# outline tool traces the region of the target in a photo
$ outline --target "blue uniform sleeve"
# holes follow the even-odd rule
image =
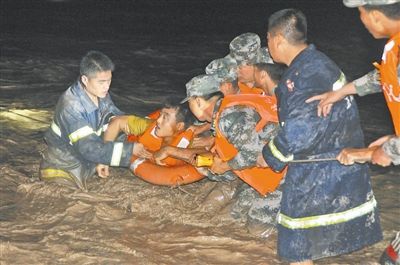
[[[101,136],[102,128],[98,131],[92,127],[85,117],[86,113],[80,110],[79,106],[71,106],[73,107],[64,108],[60,113],[58,123],[60,126],[62,131],[69,140],[69,141],[72,146],[84,159],[94,163],[99,163],[114,166],[122,166],[127,167],[129,164],[133,149],[133,143],[117,142],[104,142]]]
[[[282,170],[287,163],[294,159],[295,156],[304,156],[315,155],[313,151],[319,145],[321,145],[327,131],[328,126],[333,116],[331,115],[325,118],[321,118],[317,116],[316,108],[318,103],[314,102],[310,104],[304,102],[310,97],[327,91],[333,87],[334,80],[326,69],[319,71],[304,71],[303,75],[295,79],[293,83],[293,90],[285,92],[286,100],[286,112],[285,118],[281,123],[281,129],[277,135],[263,148],[263,156],[268,165],[277,171]],[[281,83],[279,89],[284,89],[288,90],[287,84]],[[335,78],[338,80],[341,78]]]

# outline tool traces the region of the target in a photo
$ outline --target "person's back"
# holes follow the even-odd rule
[[[298,157],[304,156],[317,155],[334,158],[338,151],[347,146],[361,147],[364,146],[356,102],[350,96],[335,107],[330,118],[325,120],[318,118],[315,112],[315,106],[307,105],[304,101],[312,95],[327,91],[336,86],[339,87],[345,83],[345,77],[336,64],[312,45],[307,48],[291,64],[289,70],[283,75],[282,80],[277,87],[276,92],[280,105],[280,112],[279,113],[280,123],[284,125],[285,131],[289,138],[297,140],[291,146],[291,153]]]
[[[325,119],[320,119],[315,111],[315,104],[306,104],[306,99],[313,95],[341,87],[345,81],[344,76],[336,64],[313,46],[306,43],[307,26],[304,14],[297,10],[289,9],[276,12],[269,18],[268,33],[268,46],[274,60],[286,64],[288,68],[276,90],[278,99],[279,119],[281,130],[263,149],[263,157],[268,165],[277,170],[288,164],[288,169],[283,188],[278,230],[278,254],[293,263],[312,264],[312,260],[351,252],[378,241],[382,238],[376,204],[371,187],[368,166],[359,164],[348,167],[337,162],[335,156],[345,146],[363,146],[363,138],[360,126],[357,108],[351,97],[334,107],[332,115]]]

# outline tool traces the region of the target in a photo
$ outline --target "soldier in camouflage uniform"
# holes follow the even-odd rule
[[[400,0],[343,0],[345,6],[352,7],[358,7],[360,12],[361,18],[366,27],[375,38],[388,38],[399,34],[400,30]],[[398,136],[384,136],[371,144],[369,149],[344,149],[338,157],[340,162],[349,165],[358,162],[372,161],[372,163],[383,166],[387,166],[391,164],[400,165],[400,137]],[[309,102],[316,100],[320,100],[318,107],[318,114],[325,116],[329,114],[333,103],[340,101],[348,95],[355,94],[362,96],[374,93],[382,92],[382,87],[378,70],[374,70],[335,91],[328,92],[311,98],[306,101]],[[375,21],[370,18],[376,15],[380,16],[380,21],[383,21],[379,28]],[[397,65],[397,72],[398,80],[400,80],[400,65]],[[396,127],[400,124],[394,124]]]
[[[223,58],[219,58],[214,60],[209,63],[205,69],[206,74],[211,75],[215,75],[220,83],[220,91],[225,95],[223,96],[234,94],[238,94],[240,90],[239,89],[237,78],[237,66],[236,62],[233,58],[229,57],[225,57]]]
[[[254,64],[263,62],[266,63],[273,63],[273,62],[266,47],[261,47],[260,43],[261,43],[260,39],[258,35],[254,33],[244,33],[234,38],[231,42],[229,46],[230,50],[230,54],[225,57],[228,58],[233,58],[236,62],[238,66],[237,71],[239,86],[241,82],[248,88],[241,88],[243,94],[243,92],[247,93],[248,89],[254,87]]]
[[[258,112],[253,108],[243,105],[237,105],[225,108],[220,114],[217,126],[226,137],[238,150],[238,154],[232,159],[223,163],[221,159],[215,158],[208,178],[215,181],[231,181],[238,178],[231,170],[238,170],[256,165],[257,156],[261,151],[264,143],[268,141],[276,134],[277,123],[268,123],[260,132],[256,132],[255,128],[260,118]],[[277,190],[262,199],[257,192],[244,182],[236,194],[237,198],[232,207],[232,217],[247,221],[251,224],[261,225],[262,232],[271,230],[274,226],[276,222],[276,215],[279,210],[279,204],[281,196],[281,192]],[[189,106],[193,113],[199,120],[209,122],[214,125],[216,115],[219,110],[223,98],[222,94],[219,90],[219,82],[216,75],[203,75],[195,77],[187,83],[187,98],[181,102],[189,101]],[[261,236],[268,236],[270,233],[265,233]]]

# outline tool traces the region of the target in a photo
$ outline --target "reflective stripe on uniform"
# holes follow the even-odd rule
[[[121,142],[116,142],[118,143],[114,143],[113,151],[111,160],[110,165],[113,166],[119,166],[122,154],[123,148],[123,143]]]
[[[292,161],[294,157],[293,154],[290,155],[286,157],[280,152],[274,144],[273,139],[271,139],[268,144],[269,147],[274,157],[275,157],[281,161],[284,162],[288,162]]]
[[[51,127],[52,131],[60,137],[61,137],[61,131],[57,124],[53,121],[51,125]]]
[[[49,169],[44,169],[40,170],[40,174],[42,179],[50,180],[53,179],[58,178],[62,178],[70,180],[74,182],[75,182],[73,177],[67,172],[63,170],[57,169],[47,168]]]
[[[335,91],[343,87],[347,82],[346,78],[343,72],[341,72],[341,74],[339,78],[333,85],[332,90]]]
[[[292,218],[281,213],[278,214],[278,223],[287,228],[292,229],[306,229],[315,227],[324,226],[342,223],[349,221],[356,218],[367,214],[373,211],[377,204],[375,198],[372,198],[371,200],[363,204],[351,209],[341,212],[323,215],[299,218]]]
[[[88,126],[85,126],[77,130],[69,135],[69,140],[70,138],[71,143],[74,143],[83,138],[93,133],[94,133],[93,129]]]
[[[136,170],[139,165],[146,161],[144,158],[140,158],[136,159],[130,166],[130,169],[135,173]]]
[[[187,148],[189,146],[190,142],[187,138],[183,137],[180,141],[177,146],[179,148]]]

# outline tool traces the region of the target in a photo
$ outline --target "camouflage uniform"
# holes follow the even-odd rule
[[[384,5],[393,4],[399,2],[399,0],[343,0],[344,5],[351,8],[356,7],[367,5]]]
[[[354,80],[353,83],[359,96],[363,96],[375,93],[382,92],[381,84],[379,80],[379,74],[378,70],[374,70],[358,79]],[[392,159],[393,164],[398,165],[400,164],[400,137],[396,137],[388,141],[383,144],[383,148],[385,153]],[[399,79],[400,79],[400,65],[397,70]]]
[[[256,165],[257,156],[261,153],[264,143],[276,135],[277,124],[271,123],[267,124],[260,132],[256,132],[255,127],[260,118],[259,114],[251,107],[237,105],[226,108],[220,113],[218,126],[229,142],[237,148],[238,153],[233,159],[228,162],[229,166],[233,169],[242,169]],[[279,210],[280,190],[262,199],[259,194],[244,182],[236,195],[238,199],[234,204],[232,208],[232,213],[233,217],[252,220],[265,224],[275,224],[276,214]],[[207,96],[219,90],[218,76],[214,75],[202,75],[193,78],[186,84],[187,92],[187,97],[183,102],[194,96]],[[231,170],[221,175],[208,174],[208,178],[215,181],[231,181],[238,178]],[[219,110],[222,99],[215,104],[212,123],[215,123],[214,119]]]
[[[255,128],[260,118],[259,114],[253,109],[254,108],[237,105],[224,109],[220,115],[218,126],[223,134],[238,150],[237,155],[232,159],[228,161],[228,164],[233,170],[247,168],[255,165],[258,154],[262,152],[263,143],[267,142],[276,135],[278,125],[274,123],[270,123],[265,126],[262,131],[256,132]],[[246,221],[246,220],[251,224],[263,224],[269,227],[274,227],[276,223],[276,217],[279,210],[279,205],[281,197],[281,191],[277,190],[266,197],[260,197],[255,190],[244,182],[237,192],[237,199],[232,206],[231,213],[233,217]],[[218,103],[213,111],[218,111],[219,105]]]
[[[216,75],[216,76],[220,82],[231,82],[237,79],[237,65],[235,60],[231,57],[226,57],[222,58],[216,59],[210,62],[205,69],[206,74],[211,75]]]
[[[367,74],[353,81],[356,91],[359,96],[363,96],[375,93],[382,92],[379,71],[375,69]],[[391,139],[383,144],[383,149],[385,153],[390,157],[394,165],[400,165],[400,137],[396,137]],[[383,5],[392,4],[400,2],[399,0],[344,0],[343,3],[348,7],[357,7],[365,5]],[[398,78],[400,81],[400,64],[397,69]]]
[[[235,59],[238,65],[245,64],[252,64],[264,62],[265,63],[274,63],[266,47],[261,47],[260,43],[261,43],[260,39],[258,35],[254,33],[244,33],[234,38],[231,42],[229,46],[230,50],[230,54],[225,57],[229,57]]]

